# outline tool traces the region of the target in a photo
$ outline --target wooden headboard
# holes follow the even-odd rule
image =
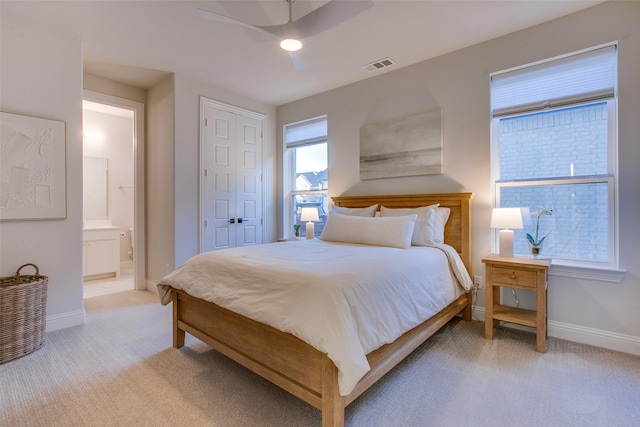
[[[471,220],[470,203],[473,193],[448,193],[444,194],[425,194],[403,195],[373,196],[344,196],[332,197],[334,205],[342,207],[355,208],[367,207],[376,204],[391,208],[412,208],[431,205],[437,203],[442,207],[447,207],[451,209],[450,216],[445,228],[445,242],[457,250],[470,275],[472,275],[471,248],[471,237],[470,228]]]

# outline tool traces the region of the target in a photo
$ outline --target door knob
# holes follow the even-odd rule
[[[242,218],[238,218],[237,221],[238,223],[242,223],[243,221],[243,219]]]
[[[234,222],[235,224],[235,218],[230,218],[229,221],[229,223],[233,224]]]

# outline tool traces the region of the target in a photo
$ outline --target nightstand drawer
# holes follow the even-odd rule
[[[516,269],[512,268],[512,269],[494,266],[492,270],[492,281],[495,283],[499,283],[507,285],[517,285],[523,287],[527,287],[536,288],[537,283],[536,279],[537,275],[536,271]]]

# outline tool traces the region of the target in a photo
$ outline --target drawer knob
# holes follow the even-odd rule
[[[515,279],[514,280],[516,279],[516,275],[515,272],[512,272],[511,279]]]

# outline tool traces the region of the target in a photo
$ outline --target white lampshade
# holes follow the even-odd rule
[[[301,209],[301,221],[319,221],[319,217],[317,208],[313,207],[306,207]]]
[[[492,212],[490,228],[512,229],[523,229],[522,210],[518,207],[514,208],[494,208]]]
[[[513,233],[512,229],[523,229],[522,211],[521,208],[515,207],[517,208],[494,208],[492,212],[490,228],[500,228],[499,237],[499,254],[502,256],[512,257],[514,255],[513,250]]]
[[[306,221],[306,239],[314,239],[315,235],[314,226],[314,221],[319,221],[319,217],[317,208],[308,207],[306,208],[302,208],[301,213],[301,221]]]

